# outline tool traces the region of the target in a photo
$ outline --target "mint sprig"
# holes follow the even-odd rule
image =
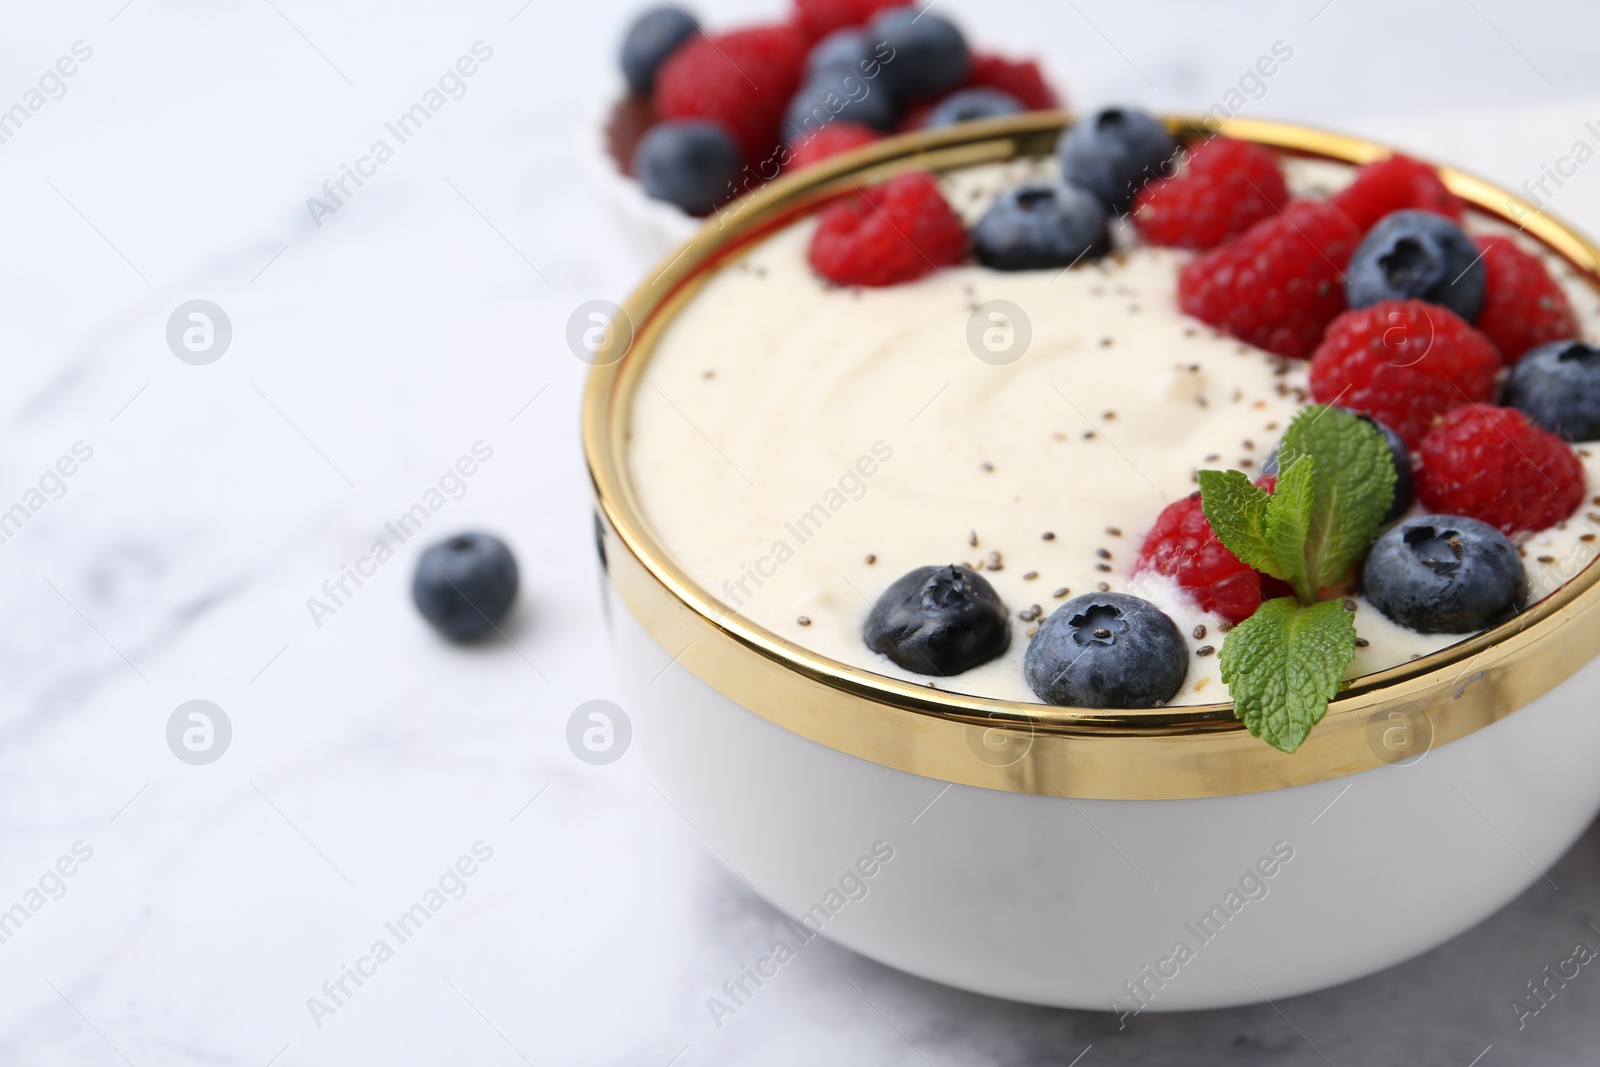
[[[1325,600],[1305,607],[1291,596],[1265,602],[1251,617],[1228,634],[1220,655],[1223,679],[1229,686],[1237,713],[1251,733],[1286,753],[1293,753],[1324,714],[1329,701],[1336,694],[1355,651],[1354,615],[1338,600]]]
[[[1240,471],[1199,471],[1203,512],[1222,543],[1249,566],[1290,583],[1296,595],[1268,601],[1227,635],[1220,657],[1222,676],[1235,702],[1235,713],[1253,734],[1292,754],[1321,719],[1340,686],[1356,649],[1353,616],[1340,599],[1319,601],[1320,590],[1340,584],[1378,535],[1383,517],[1393,500],[1396,474],[1382,433],[1359,417],[1335,407],[1311,405],[1302,410],[1291,423],[1278,452],[1279,472],[1275,493],[1266,493]]]

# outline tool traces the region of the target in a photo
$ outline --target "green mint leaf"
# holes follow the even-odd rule
[[[1272,496],[1253,484],[1247,475],[1240,471],[1201,470],[1198,474],[1202,497],[1202,510],[1218,539],[1246,565],[1281,578],[1276,556],[1267,540],[1267,510]]]
[[[1235,704],[1235,713],[1249,731],[1285,753],[1293,753],[1323,716],[1330,700],[1337,694],[1355,650],[1354,617],[1339,600],[1322,601],[1306,606],[1289,597],[1269,600],[1228,634],[1220,654],[1221,673]]]
[[[1338,584],[1374,541],[1393,498],[1396,475],[1387,444],[1381,432],[1362,418],[1337,408],[1315,405],[1302,409],[1289,426],[1278,454],[1279,475],[1272,495],[1257,489],[1242,472],[1200,471],[1203,512],[1221,542],[1250,567],[1290,582],[1296,595],[1269,601],[1227,635],[1220,658],[1223,681],[1228,685],[1237,716],[1251,732],[1286,753],[1293,753],[1324,715],[1355,655],[1354,615],[1339,600],[1317,601],[1318,590]]]
[[[1291,584],[1302,604],[1316,600],[1317,585],[1311,581],[1306,556],[1313,505],[1313,486],[1318,469],[1315,459],[1309,455],[1301,455],[1285,468],[1281,468],[1275,491],[1269,498],[1265,518],[1266,540],[1279,569],[1271,572]]]
[[[1380,431],[1360,417],[1332,406],[1309,405],[1296,416],[1285,434],[1279,457],[1280,469],[1286,471],[1296,458],[1310,455],[1316,463],[1316,476],[1312,481],[1311,508],[1304,554],[1308,578],[1313,589],[1331,586],[1343,580],[1352,564],[1363,556],[1378,535],[1383,517],[1393,500],[1396,477],[1389,449]]]

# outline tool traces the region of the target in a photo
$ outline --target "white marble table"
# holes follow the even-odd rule
[[[1280,1004],[1186,1017],[1144,1016],[1122,1034],[1107,1017],[1003,1004],[915,981],[821,943],[720,1030],[704,1002],[783,921],[720,867],[656,791],[637,752],[598,768],[578,761],[565,743],[566,718],[584,700],[615,697],[602,630],[574,408],[584,369],[561,340],[569,312],[585,299],[620,296],[637,272],[571,160],[626,7],[607,4],[102,0],[11,6],[0,13],[0,110],[20,101],[29,114],[0,127],[0,600],[8,612],[0,659],[0,1064],[783,1064],[1591,1063],[1600,1031],[1600,980],[1586,971],[1519,1032],[1506,1002],[1580,939],[1599,945],[1600,837],[1589,838],[1511,908],[1429,956],[1349,987]],[[946,0],[955,13],[1012,24],[1006,38],[1041,40],[1080,98],[1204,109],[1276,38],[1297,54],[1251,113],[1298,116],[1402,140],[1514,184],[1540,175],[1600,116],[1600,76],[1590,59],[1598,15],[1569,6],[1367,4],[1068,4],[1044,14],[1022,0]],[[504,642],[464,652],[435,641],[409,609],[408,575],[420,545],[467,526],[500,531],[521,557],[526,593]],[[226,754],[206,766],[180,761],[166,742],[173,710],[196,698],[216,703],[232,725]],[[203,298],[225,310],[232,342],[213,363],[183,363],[165,340],[174,309]],[[403,144],[386,130],[482,40],[473,72]],[[1600,165],[1569,180],[1550,208],[1600,233]],[[452,896],[402,942],[386,928],[439,884]],[[478,441],[493,454],[431,503],[429,492]],[[707,8],[718,25],[773,9],[777,1],[731,0]],[[356,583],[343,575],[382,539],[397,553]],[[421,502],[428,517],[407,544],[385,528]],[[1426,908],[1394,885],[1373,908]],[[345,165],[370,175],[329,202]],[[1432,24],[1442,45],[1420,50],[1414,36]],[[393,157],[363,164],[380,137]]]

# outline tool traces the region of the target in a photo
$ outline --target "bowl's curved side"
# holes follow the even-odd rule
[[[877,765],[807,739],[747,710],[696,678],[650,637],[608,585],[609,610],[624,700],[658,787],[729,868],[792,919],[773,939],[751,942],[748,964],[763,983],[730,973],[736,992],[706,989],[713,1013],[739,1011],[819,934],[870,957],[927,979],[990,995],[1054,1006],[1131,1012],[1219,1007],[1308,992],[1367,974],[1434,947],[1486,917],[1540,878],[1600,810],[1600,720],[1586,696],[1600,681],[1599,660],[1512,717],[1409,761],[1326,782],[1264,793],[1186,800],[1076,800],[954,785]]]

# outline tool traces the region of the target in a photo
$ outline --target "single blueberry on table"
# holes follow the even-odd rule
[[[885,45],[882,77],[901,99],[935,96],[959,86],[966,79],[970,66],[970,54],[962,32],[951,22],[941,16],[907,6],[881,11],[867,26],[866,35],[872,43]]]
[[[1006,651],[1011,638],[1006,608],[989,582],[966,566],[950,565],[915,568],[891,584],[871,608],[862,633],[867,646],[906,670],[926,675],[947,676],[958,674],[992,660]]]
[[[980,87],[956,92],[945,98],[926,115],[922,122],[922,128],[938,128],[965,122],[1019,113],[1026,108],[1012,95],[996,89]]]
[[[786,113],[784,135],[788,144],[798,144],[835,120],[860,124],[885,132],[892,132],[899,122],[900,112],[898,104],[885,88],[858,72],[829,68],[807,81],[791,100]]]
[[[1025,270],[1068,266],[1078,261],[1102,257],[1112,249],[1106,211],[1097,199],[1082,189],[1058,183],[1037,181],[1018,184],[1000,195],[972,229],[974,255],[986,266],[1000,270]]]
[[[1503,405],[1519,409],[1534,423],[1571,441],[1584,442],[1600,440],[1600,346],[1576,340],[1564,340],[1541,345],[1524,354],[1512,369],[1505,388]]]
[[[705,121],[668,121],[653,126],[637,144],[632,161],[633,172],[652,198],[673,203],[691,215],[706,215],[730,197],[741,166],[739,149],[720,125]]]
[[[1527,601],[1527,583],[1523,564],[1513,543],[1500,531],[1480,521],[1460,516],[1422,515],[1401,522],[1382,535],[1370,551],[1363,570],[1366,597],[1382,614],[1400,625],[1422,633],[1470,633],[1497,624],[1518,612]]]
[[[428,548],[419,558],[413,580],[412,595],[418,611],[441,633],[452,640],[463,641],[479,637],[495,628],[505,616],[515,598],[519,583],[518,567],[506,544],[485,533],[460,533]]]
[[[1413,460],[1403,440],[1393,430],[1368,414],[1340,408],[1362,419],[1380,431],[1389,447],[1396,474],[1393,502],[1381,521],[1385,524],[1394,521],[1409,510],[1415,500],[1415,473]],[[1259,469],[1263,475],[1276,475],[1279,469],[1278,457],[1283,445],[1281,439],[1273,448],[1270,454],[1262,459]]]
[[[1142,708],[1170,700],[1182,686],[1188,671],[1189,651],[1174,621],[1151,602],[1129,594],[1108,592],[1083,595],[1065,602],[1041,624],[1024,658],[1024,675],[1032,691],[1048,704],[1087,708]]]
[[[1139,189],[1150,180],[1170,174],[1177,143],[1163,122],[1140,110],[1116,107],[1105,109],[1073,125],[1062,138],[1057,150],[1063,180],[1090,191],[1114,214],[1126,213]]]
[[[1387,215],[1372,227],[1351,257],[1346,272],[1346,294],[1349,307],[1358,310],[1385,300],[1418,299],[1445,306],[1471,324],[1477,317],[1484,301],[1486,273],[1479,248],[1458,224],[1437,214],[1419,210],[1400,210]]]
[[[626,32],[621,51],[621,68],[633,93],[649,96],[652,92],[654,76],[661,65],[676,49],[700,29],[694,18],[674,5],[646,10],[634,21]]]

